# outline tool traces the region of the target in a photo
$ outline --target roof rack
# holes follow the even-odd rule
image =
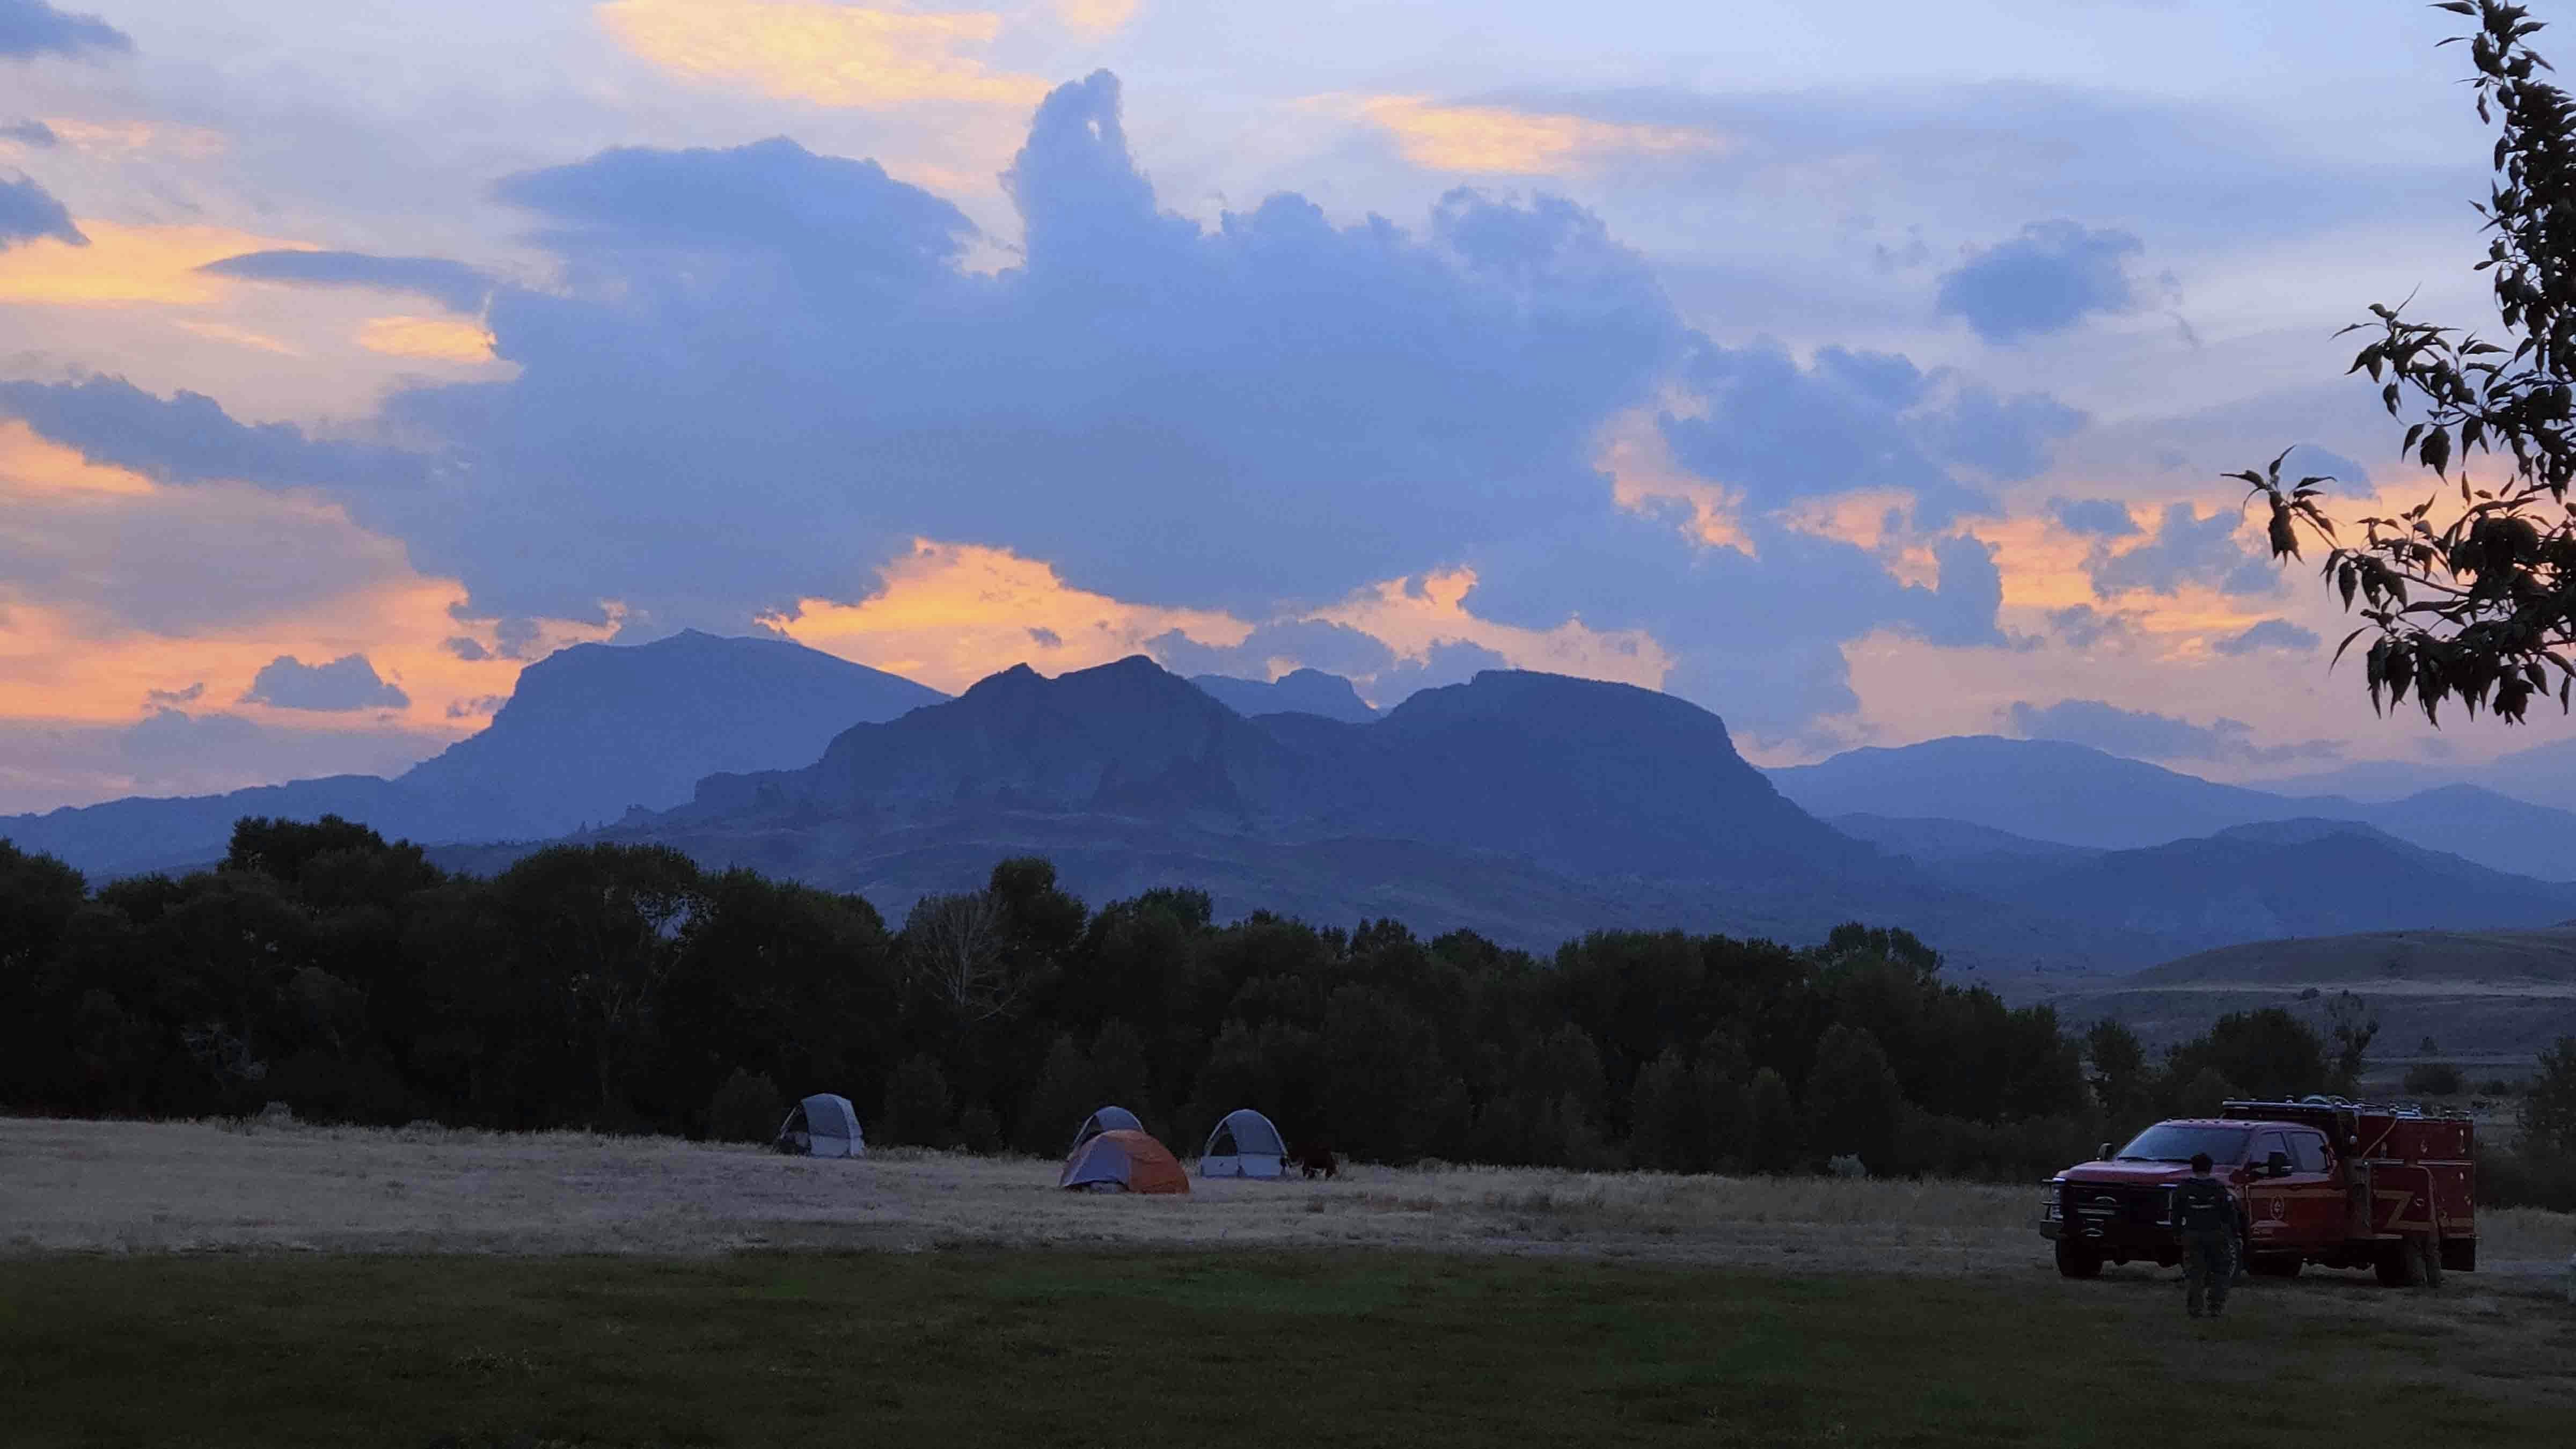
[[[2427,1111],[2420,1102],[2364,1102],[2340,1096],[2311,1094],[2297,1099],[2229,1099],[2222,1102],[2222,1113],[2230,1113],[2240,1110],[2274,1110],[2313,1111],[2322,1109],[2383,1114],[2400,1118],[2439,1119],[2466,1119],[2469,1114],[2455,1110]]]

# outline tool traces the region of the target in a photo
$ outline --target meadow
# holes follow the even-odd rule
[[[1185,1198],[1058,1193],[1049,1162],[894,1149],[857,1162],[822,1162],[668,1139],[401,1129],[0,1119],[0,1390],[11,1448],[125,1444],[521,1449],[555,1445],[1103,1444],[1169,1436],[1296,1444],[1689,1443],[1727,1445],[2128,1445],[2189,1427],[2195,1443],[2256,1445],[2293,1431],[2351,1445],[2558,1443],[2576,1402],[2576,1323],[2553,1274],[2576,1244],[2576,1219],[2536,1212],[2487,1215],[2487,1270],[2430,1293],[2388,1292],[2358,1273],[2249,1282],[2222,1323],[2185,1321],[2170,1273],[2130,1267],[2088,1284],[2059,1280],[2030,1227],[2035,1187],[1360,1165],[1333,1182],[1197,1183]]]

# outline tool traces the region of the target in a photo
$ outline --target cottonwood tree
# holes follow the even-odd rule
[[[2283,479],[2285,452],[2266,467],[2233,474],[2269,506],[2268,539],[2275,558],[2300,556],[2303,536],[2327,544],[2321,577],[2364,622],[2337,647],[2336,659],[2366,634],[2365,682],[2375,710],[2412,703],[2436,724],[2446,703],[2520,723],[2533,701],[2555,695],[2564,712],[2576,674],[2576,513],[2567,495],[2576,473],[2576,102],[2543,76],[2551,69],[2529,42],[2542,27],[2525,6],[2494,0],[2449,0],[2435,7],[2475,20],[2472,32],[2441,43],[2467,45],[2477,113],[2497,128],[2490,198],[2477,206],[2491,235],[2485,260],[2504,340],[2416,319],[2401,305],[2374,304],[2370,320],[2352,326],[2367,337],[2349,372],[2369,374],[2392,418],[2410,419],[2400,451],[2438,479],[2431,498],[2392,517],[2365,516],[2341,531],[2326,509],[2327,475]]]

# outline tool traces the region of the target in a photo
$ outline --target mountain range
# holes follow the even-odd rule
[[[2452,784],[2373,804],[2339,796],[2295,796],[2222,784],[2071,743],[1978,736],[1943,738],[1905,747],[1855,749],[1817,764],[1774,770],[1770,776],[1783,794],[1824,818],[1863,816],[1904,821],[1905,853],[1924,859],[1985,853],[1993,831],[2031,843],[2116,850],[2152,846],[2269,821],[2307,818],[2360,822],[2407,842],[2506,872],[2552,880],[2576,880],[2576,815],[2473,785]],[[1877,840],[1899,827],[1862,826],[1859,832]]]
[[[2012,970],[2125,970],[2235,942],[2395,929],[2487,930],[2546,926],[2575,916],[2576,816],[2462,785],[2378,805],[2230,787],[2068,744],[1972,737],[1852,754],[1767,775],[1743,760],[1720,718],[1679,698],[1628,686],[1506,670],[1419,692],[1381,713],[1340,678],[1304,670],[1277,680],[1183,679],[1140,657],[1049,678],[1020,665],[955,697],[785,642],[684,634],[643,646],[579,645],[530,666],[489,728],[397,778],[336,777],[185,800],[135,800],[0,820],[0,834],[104,876],[216,859],[236,816],[342,814],[436,846],[450,865],[495,870],[549,838],[664,841],[718,866],[739,864],[867,895],[896,919],[921,895],[971,888],[999,857],[1041,852],[1076,893],[1098,902],[1167,884],[1208,889],[1222,917],[1266,908],[1335,922],[1392,914],[1427,932],[1463,927],[1538,950],[1593,928],[1663,926],[1810,941],[1847,918],[1909,926],[1966,965]]]
[[[782,640],[725,638],[687,631],[641,646],[576,645],[529,665],[489,727],[397,777],[338,776],[180,799],[131,799],[0,818],[0,837],[59,857],[98,877],[194,866],[222,857],[235,819],[249,814],[311,819],[327,813],[370,822],[386,835],[435,842],[547,839],[628,813],[682,804],[705,774],[807,761],[852,721],[888,718],[947,697],[914,682]]]

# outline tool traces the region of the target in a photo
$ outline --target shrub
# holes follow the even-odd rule
[[[944,1072],[937,1061],[926,1053],[914,1055],[897,1068],[889,1081],[886,1100],[887,1136],[891,1143],[945,1148],[953,1144],[953,1098]]]
[[[2463,1078],[2458,1066],[2446,1063],[2421,1063],[2407,1068],[2402,1080],[2402,1090],[2409,1096],[2452,1096],[2463,1091]]]
[[[999,1120],[989,1107],[977,1103],[959,1114],[957,1121],[957,1134],[960,1144],[973,1154],[990,1156],[1000,1151],[1003,1143]]]
[[[2481,1203],[2496,1207],[2526,1207],[2557,1211],[2576,1211],[2576,1155],[2534,1150],[2526,1143],[2519,1150],[2483,1152],[2479,1159],[2477,1181]]]
[[[715,1091],[705,1112],[705,1136],[711,1141],[767,1143],[774,1137],[785,1114],[780,1091],[769,1076],[736,1068]]]

